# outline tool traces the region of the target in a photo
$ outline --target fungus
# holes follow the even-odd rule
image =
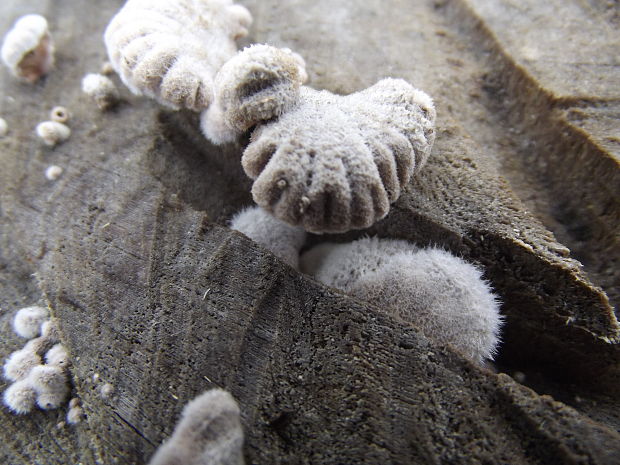
[[[51,110],[50,115],[50,119],[53,121],[61,123],[65,123],[69,120],[70,116],[69,112],[65,107],[61,106],[56,106]]]
[[[54,343],[59,342],[60,338],[59,334],[59,330],[54,320],[49,320],[44,322],[41,326],[41,336],[45,338]]]
[[[257,44],[246,48],[226,62],[218,72],[214,81],[214,102],[202,115],[201,126],[206,137],[217,144],[233,141],[241,134],[256,124],[279,116],[298,101],[300,85],[307,79],[304,60],[301,56],[287,49],[280,49],[267,45]]]
[[[82,80],[82,91],[93,99],[99,108],[104,111],[109,109],[118,103],[120,96],[116,87],[112,81],[107,77],[101,74],[89,73]]]
[[[27,376],[33,367],[43,364],[41,358],[35,351],[28,347],[23,348],[14,352],[6,359],[4,366],[4,377],[10,381],[18,381],[27,377]]]
[[[299,252],[304,243],[306,235],[305,231],[299,227],[295,227],[281,221],[258,207],[250,207],[236,214],[230,222],[230,227],[244,234],[276,255],[293,268],[298,269],[299,259]]]
[[[111,397],[114,392],[114,387],[111,383],[107,383],[100,387],[100,394],[103,399],[107,399]]]
[[[32,368],[25,380],[30,384],[37,394],[36,402],[39,407],[46,410],[58,408],[64,401],[69,391],[68,379],[66,374],[61,367],[52,365],[40,365]]]
[[[150,461],[148,465],[170,465],[182,463],[191,463],[197,465],[239,465],[244,463],[242,451],[243,439],[243,431],[241,425],[239,407],[231,395],[226,391],[219,389],[214,389],[205,392],[188,403],[183,410],[182,416],[171,437],[160,446]]]
[[[58,343],[46,352],[45,356],[45,360],[48,365],[56,366],[64,370],[68,368],[70,362],[68,354],[66,350],[62,344]]]
[[[198,2],[187,0],[172,2],[165,0],[128,0],[108,25],[104,38],[110,62],[124,83],[133,93],[156,99],[160,103],[173,109],[186,108],[199,111],[206,109],[212,100],[212,82],[217,70],[238,51],[234,40],[247,35],[252,18],[248,10],[239,5],[234,5],[231,0],[205,0]]]
[[[27,380],[21,380],[12,384],[4,391],[3,398],[5,405],[12,411],[17,414],[24,414],[30,412],[34,407],[36,400],[36,392]]]
[[[390,204],[396,201],[414,173],[422,167],[430,153],[435,136],[434,130],[435,112],[431,97],[400,79],[384,79],[366,90],[347,96],[341,96],[301,86],[298,102],[276,119],[258,125],[251,135],[250,143],[243,153],[242,164],[247,175],[254,179],[252,193],[255,203],[289,224],[302,226],[305,230],[316,233],[339,232],[368,227],[388,214]]]
[[[13,321],[13,328],[16,334],[24,338],[30,339],[39,335],[41,331],[41,326],[48,318],[48,311],[46,308],[39,306],[31,306],[20,309],[15,315]]]
[[[13,27],[6,35],[0,52],[2,60],[15,76],[32,83],[36,82],[40,77],[48,73],[54,62],[54,49],[47,22],[43,16],[32,14],[21,17],[17,20]]]
[[[5,119],[1,118],[0,119],[0,137],[2,137],[6,135],[8,131],[8,125]]]
[[[74,425],[80,422],[84,416],[84,414],[83,409],[79,406],[76,406],[69,408],[66,417],[67,424]]]
[[[45,176],[48,180],[53,181],[57,180],[62,174],[63,170],[60,166],[54,165],[52,165],[47,168],[45,172]]]
[[[46,145],[53,146],[64,141],[69,138],[71,132],[68,126],[55,121],[45,121],[37,125],[36,130],[37,135],[41,138]]]
[[[310,251],[301,258],[302,269],[311,271],[318,280],[371,303],[416,326],[428,337],[444,344],[450,344],[470,359],[480,364],[493,357],[497,349],[502,318],[499,312],[499,304],[489,285],[482,277],[482,273],[476,267],[445,251],[433,248],[419,249],[414,246],[408,251],[402,250],[404,241],[363,239],[349,244],[321,245],[319,251]]]

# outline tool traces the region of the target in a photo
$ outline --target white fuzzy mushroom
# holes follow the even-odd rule
[[[21,380],[12,384],[4,391],[3,398],[4,404],[12,411],[17,414],[24,414],[30,412],[34,407],[36,400],[36,393],[34,389],[27,380]]]
[[[8,125],[5,119],[1,118],[0,119],[0,137],[2,137],[6,135],[8,131]]]
[[[128,0],[112,20],[105,31],[104,38],[110,62],[125,84],[132,92],[155,99],[162,104],[175,109],[184,108],[200,111],[208,107],[212,99],[212,82],[217,70],[237,52],[235,40],[246,35],[252,18],[248,10],[239,5],[234,5],[231,0],[179,0],[172,2],[168,0]]]
[[[36,81],[42,76],[48,73],[54,63],[54,49],[47,22],[43,16],[32,14],[21,17],[17,20],[13,27],[5,36],[0,53],[2,60],[15,76],[32,83]]]
[[[54,121],[45,121],[37,125],[36,130],[37,135],[41,138],[46,145],[50,146],[54,146],[64,141],[70,137],[71,131],[69,127],[62,123]]]
[[[69,356],[65,348],[62,344],[58,343],[46,352],[45,357],[46,364],[53,366],[56,366],[66,371],[70,363]]]
[[[236,214],[231,221],[230,226],[233,229],[241,232],[273,253],[295,269],[298,269],[299,257],[299,252],[304,243],[306,235],[305,231],[301,228],[292,226],[274,217],[270,214],[258,207],[250,207]]]
[[[499,334],[502,323],[498,300],[476,267],[445,251],[433,248],[402,250],[405,243],[400,241],[369,239],[363,239],[347,244],[321,245],[318,251],[312,250],[302,256],[301,263],[302,270],[312,273],[318,280],[374,304],[379,308],[417,326],[427,336],[441,343],[450,344],[473,361],[482,364],[488,359],[492,359],[499,343]]]
[[[48,311],[46,308],[39,306],[31,306],[20,309],[15,315],[13,321],[13,328],[16,334],[22,337],[30,339],[40,335],[42,323],[48,319]]]
[[[78,423],[83,419],[84,415],[83,409],[79,406],[74,406],[69,409],[67,413],[66,420],[68,424],[73,425],[77,424]]]
[[[58,408],[65,400],[69,392],[69,385],[67,376],[65,372],[61,367],[50,365],[39,365],[32,369],[26,378],[37,394],[36,402],[39,407],[46,410]]]
[[[172,436],[160,446],[150,461],[148,465],[172,465],[181,464],[208,465],[240,465],[244,463],[242,448],[244,438],[240,420],[240,413],[239,408],[233,397],[226,391],[219,389],[214,389],[205,392],[188,403],[184,408],[181,419],[177,425]]]
[[[222,66],[215,78],[214,85],[214,102],[202,115],[201,126],[206,137],[217,144],[233,141],[242,133],[258,123],[277,117],[297,102],[301,85],[307,78],[304,59],[288,49],[282,49],[262,44],[255,44],[238,53]]]
[[[10,355],[5,362],[4,367],[4,377],[10,381],[17,381],[26,378],[30,372],[34,367],[42,364],[41,357],[36,352],[29,348],[25,347],[10,354]]]
[[[407,186],[413,174],[424,165],[430,153],[435,137],[434,129],[435,111],[431,98],[401,79],[385,79],[365,90],[345,97],[301,86],[298,101],[275,119],[257,125],[242,158],[242,164],[246,174],[254,180],[252,195],[258,205],[289,224],[302,226],[305,230],[316,233],[337,232],[366,228],[387,215],[391,203],[395,202]],[[259,95],[262,87],[256,86],[256,91]]]
[[[90,73],[83,77],[82,82],[82,91],[93,99],[101,110],[106,110],[113,107],[119,100],[120,96],[116,87],[112,80],[102,74]]]

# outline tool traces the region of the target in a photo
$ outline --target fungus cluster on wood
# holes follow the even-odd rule
[[[13,383],[4,391],[3,399],[6,406],[16,414],[24,414],[30,412],[36,405],[40,408],[46,410],[58,408],[63,404],[70,390],[68,372],[70,362],[66,349],[59,343],[58,331],[54,324],[49,318],[47,310],[43,307],[33,306],[24,308],[17,312],[13,322],[13,328],[19,336],[30,339],[22,349],[14,352],[9,356],[4,365],[4,377]]]

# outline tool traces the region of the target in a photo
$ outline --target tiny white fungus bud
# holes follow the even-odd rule
[[[48,180],[53,181],[57,180],[61,175],[62,175],[63,171],[62,167],[56,165],[52,165],[47,168],[45,172],[45,176]]]
[[[101,396],[103,399],[107,399],[113,395],[114,391],[114,387],[111,383],[106,383],[100,388],[100,392]]]
[[[31,306],[20,309],[16,314],[13,320],[13,328],[16,334],[22,337],[29,339],[33,338],[39,335],[40,333],[42,323],[48,318],[48,311],[46,308],[38,306]]]
[[[34,390],[26,380],[22,380],[14,383],[7,388],[4,392],[3,399],[6,406],[16,414],[24,414],[29,412],[33,409],[36,399],[36,393]]]
[[[0,54],[4,63],[16,77],[22,78],[30,83],[34,83],[51,69],[54,59],[53,55],[54,49],[46,19],[39,15],[32,14],[21,17],[17,20],[13,27],[5,36]]]
[[[60,106],[56,106],[51,110],[50,115],[50,119],[53,121],[61,123],[65,123],[69,120],[70,116],[70,114],[68,110],[64,107]]]
[[[54,121],[45,121],[37,125],[36,130],[37,135],[43,140],[46,145],[53,146],[64,141],[69,138],[71,131],[69,127],[61,123]]]
[[[67,414],[66,419],[67,423],[71,425],[75,425],[81,421],[84,415],[83,409],[79,406],[75,406],[75,407],[70,408]]]
[[[63,369],[63,370],[67,368],[69,364],[69,358],[68,354],[66,350],[62,344],[55,344],[45,355],[45,360],[48,365],[56,366]]]
[[[109,75],[107,76],[114,74],[114,69],[112,65],[109,61],[107,61],[102,64],[100,72],[104,75]]]
[[[82,91],[89,96],[94,99],[96,103],[101,110],[109,109],[117,103],[119,99],[119,94],[113,82],[107,77],[101,74],[89,73],[82,80]]]
[[[25,378],[34,367],[42,364],[42,361],[39,355],[27,348],[22,349],[14,352],[9,356],[4,365],[4,377],[8,380],[13,381],[17,381]]]
[[[80,399],[78,398],[72,398],[69,403],[69,407],[70,409],[76,407],[80,405]]]
[[[60,338],[58,328],[55,322],[50,320],[44,322],[41,326],[41,333],[42,337],[48,338],[52,342],[59,342]]]
[[[8,125],[5,119],[1,118],[0,119],[0,137],[2,137],[6,135],[8,131]]]

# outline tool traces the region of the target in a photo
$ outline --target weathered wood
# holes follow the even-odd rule
[[[41,296],[28,277],[33,271],[63,330],[63,340],[72,356],[74,381],[89,419],[73,431],[45,435],[40,450],[19,446],[35,433],[53,430],[59,411],[20,418],[6,433],[17,439],[0,443],[0,458],[9,463],[63,463],[49,441],[59,441],[77,463],[145,463],[157,444],[171,432],[183,403],[213,385],[229,388],[241,403],[247,435],[246,453],[251,463],[545,463],[612,462],[620,449],[619,435],[564,405],[538,395],[505,376],[478,370],[448,348],[438,347],[410,327],[291,270],[244,237],[219,225],[250,200],[249,183],[238,163],[244,142],[220,150],[203,141],[195,114],[167,112],[122,90],[125,101],[115,112],[102,114],[78,89],[82,74],[98,70],[105,57],[101,36],[105,24],[122,2],[8,2],[2,28],[29,7],[49,18],[59,48],[57,70],[34,88],[11,80],[4,69],[0,75],[2,114],[12,127],[8,138],[0,139],[0,234],[8,285],[10,299],[2,302],[2,356],[19,346],[7,323],[22,291],[26,301]],[[447,2],[374,2],[244,2],[256,16],[252,39],[290,47],[306,57],[312,85],[350,93],[386,75],[406,78],[437,98],[440,128],[431,160],[383,221],[368,231],[337,237],[341,241],[366,233],[438,244],[480,263],[503,299],[507,322],[500,360],[502,369],[536,374],[540,390],[570,391],[595,399],[591,389],[613,396],[590,410],[600,420],[617,427],[618,326],[606,297],[514,192],[536,198],[523,199],[549,226],[545,185],[525,180],[531,172],[515,161],[522,153],[514,148],[532,134],[511,134],[496,95],[481,76],[490,71],[481,49],[497,59],[502,49],[486,42],[463,46],[481,33],[467,8],[446,8]],[[32,130],[59,103],[73,111],[71,139],[54,149],[42,148]],[[614,127],[613,112],[575,125],[593,137]],[[615,250],[611,242],[597,249],[589,239],[583,248],[606,267]],[[47,181],[42,173],[53,162],[66,170],[57,182]],[[550,125],[544,138],[561,140],[565,126]],[[100,387],[112,384],[115,392],[104,400]],[[509,81],[515,68],[505,65],[502,76]],[[15,420],[4,411],[0,423]],[[586,168],[590,160],[574,156]]]

